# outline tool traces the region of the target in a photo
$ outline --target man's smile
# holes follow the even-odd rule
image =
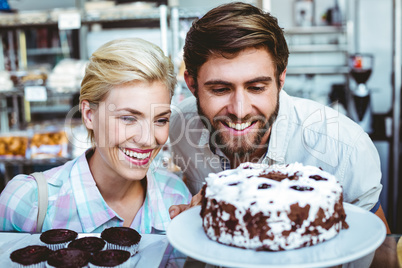
[[[234,129],[238,131],[241,131],[251,126],[253,122],[249,121],[250,122],[241,123],[225,122],[223,123],[230,128]]]

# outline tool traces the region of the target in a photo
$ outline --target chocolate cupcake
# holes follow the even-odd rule
[[[51,253],[48,257],[46,267],[87,267],[89,261],[91,257],[91,253],[79,249],[71,248],[63,248],[58,250]]]
[[[78,236],[77,232],[71,230],[65,229],[54,229],[43,232],[42,235],[41,233],[40,239],[47,247],[53,250],[57,250],[61,248],[65,248],[68,243],[74,240]]]
[[[68,248],[74,248],[86,251],[92,253],[97,252],[105,248],[106,243],[102,238],[96,237],[83,237],[78,239],[74,240],[68,244]]]
[[[113,227],[106,229],[101,233],[101,237],[106,241],[106,245],[107,249],[117,249],[129,251],[132,257],[137,251],[138,253],[139,243],[141,239],[141,235],[135,230],[131,228],[125,227]]]
[[[45,246],[36,245],[32,245],[13,251],[10,255],[10,259],[11,259],[13,263],[17,264],[17,267],[25,267],[30,268],[43,267],[43,266],[48,258],[49,255],[52,251]]]
[[[131,255],[130,252],[123,250],[112,249],[110,250],[106,250],[97,252],[93,254],[91,259],[90,262],[90,267],[98,268],[103,267],[129,267],[129,259]]]

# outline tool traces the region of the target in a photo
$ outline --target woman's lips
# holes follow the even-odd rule
[[[123,153],[129,160],[131,162],[137,165],[144,165],[148,163],[150,159],[152,151],[154,151],[152,149],[148,150],[133,149],[121,148],[120,149]]]

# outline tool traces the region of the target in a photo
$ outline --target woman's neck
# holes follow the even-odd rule
[[[130,226],[137,213],[141,207],[145,199],[146,191],[146,178],[139,180],[129,180],[116,176],[115,173],[109,173],[103,169],[96,168],[100,165],[97,162],[97,154],[93,154],[88,156],[87,159],[89,164],[90,170],[98,188],[103,198],[110,208],[112,208],[118,215],[124,219],[124,226]]]

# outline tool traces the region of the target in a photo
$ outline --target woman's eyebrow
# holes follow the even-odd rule
[[[117,112],[128,112],[134,115],[142,115],[145,114],[135,109],[131,108],[120,108],[115,110]],[[158,114],[154,115],[157,116],[162,116],[166,115],[171,114],[171,110],[169,109],[170,110],[163,111]]]
[[[142,115],[143,113],[135,109],[127,107],[128,108],[121,108],[114,110],[117,112],[128,112],[135,115]]]
[[[162,112],[156,115],[157,116],[163,116],[168,115],[172,113],[171,110],[167,110],[167,111]]]

